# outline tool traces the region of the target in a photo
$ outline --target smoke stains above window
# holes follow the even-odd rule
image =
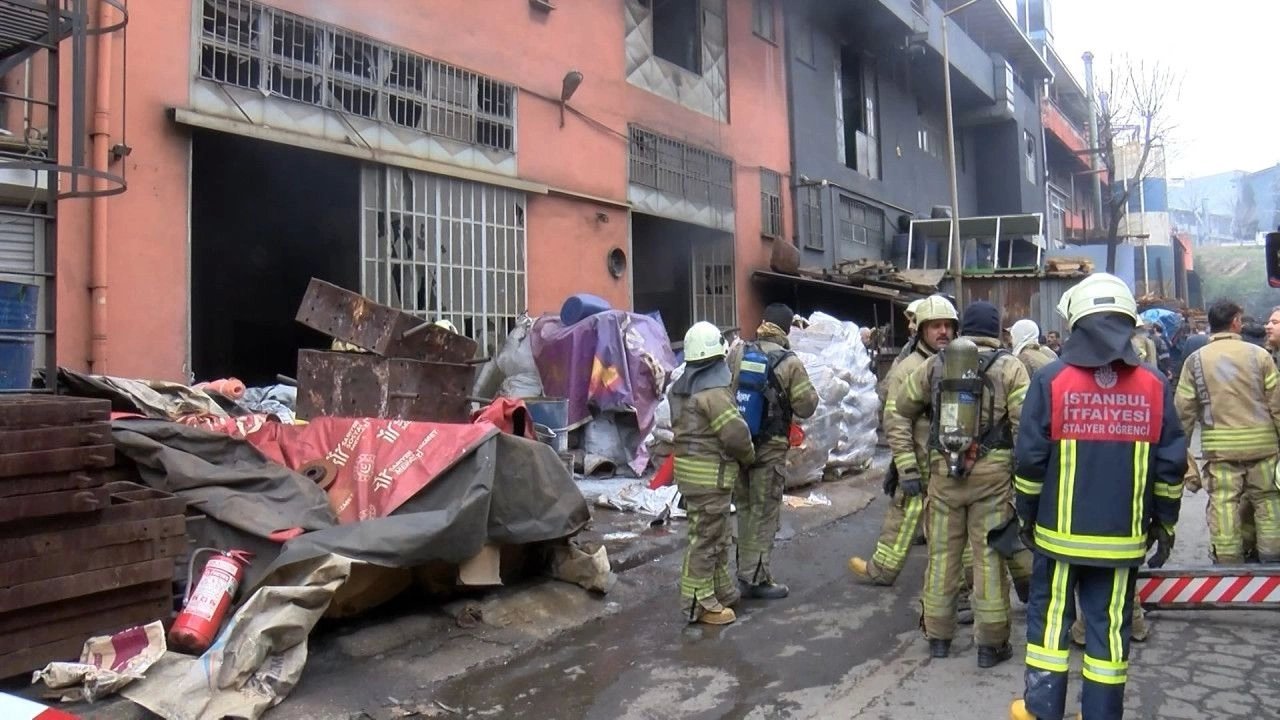
[[[350,115],[404,127],[470,144],[511,152],[515,149],[515,87],[338,27],[276,9],[253,0],[203,0],[199,78],[258,91]]]

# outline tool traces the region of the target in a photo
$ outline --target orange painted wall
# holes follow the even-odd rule
[[[625,76],[623,0],[560,3],[549,15],[532,9],[527,0],[379,0],[272,0],[272,5],[360,32],[519,85],[517,159],[520,177],[621,203],[627,198],[627,122],[721,152],[736,161],[737,273],[741,325],[753,328],[759,316],[748,281],[752,270],[767,266],[770,247],[760,236],[759,168],[786,173],[790,164],[782,49],[752,34],[752,0],[728,0],[730,123],[724,124],[627,83]],[[112,374],[185,380],[188,349],[188,242],[189,134],[167,118],[167,108],[186,105],[191,72],[190,0],[150,0],[130,3],[127,142],[134,150],[126,161],[130,190],[109,200],[109,355],[106,370]],[[599,294],[622,307],[629,306],[630,286],[608,275],[604,254],[613,246],[628,248],[627,211],[611,205],[557,195],[532,195],[527,208],[530,311],[556,310],[567,294],[583,291]],[[63,364],[84,369],[88,352],[89,200],[74,200],[60,204],[59,350]],[[577,68],[586,79],[570,103],[594,123],[570,113],[562,129],[557,98],[564,73]],[[790,237],[791,196],[784,197],[785,237]],[[121,126],[116,106],[112,144]],[[117,66],[124,59],[120,43],[116,43]]]

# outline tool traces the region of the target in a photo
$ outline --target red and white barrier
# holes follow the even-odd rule
[[[1143,572],[1137,581],[1136,597],[1143,606],[1195,607],[1239,607],[1243,609],[1265,605],[1280,604],[1280,575],[1269,569],[1265,571],[1234,567],[1197,570],[1184,570]]]
[[[7,720],[78,720],[78,716],[31,701],[11,695],[0,693],[0,718]]]

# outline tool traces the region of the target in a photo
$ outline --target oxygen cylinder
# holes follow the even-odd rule
[[[978,377],[979,353],[977,345],[967,338],[959,338],[950,342],[942,353],[943,368],[942,379],[939,385],[937,438],[943,452],[947,454],[952,477],[959,477],[962,473],[962,463],[965,455],[977,438],[979,430],[982,384],[982,380]]]

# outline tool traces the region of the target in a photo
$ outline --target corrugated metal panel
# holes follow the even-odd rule
[[[1029,318],[1035,321],[1040,327],[1042,334],[1055,330],[1065,336],[1067,328],[1064,321],[1057,313],[1056,306],[1063,293],[1078,282],[1080,278],[1030,277],[966,278],[964,282],[965,290],[961,308],[974,301],[983,300],[990,302],[1001,310],[1002,324],[1006,327],[1020,319]]]
[[[0,214],[0,271],[29,272],[36,270],[36,226],[37,218]],[[26,208],[0,207],[6,210],[21,211]]]

